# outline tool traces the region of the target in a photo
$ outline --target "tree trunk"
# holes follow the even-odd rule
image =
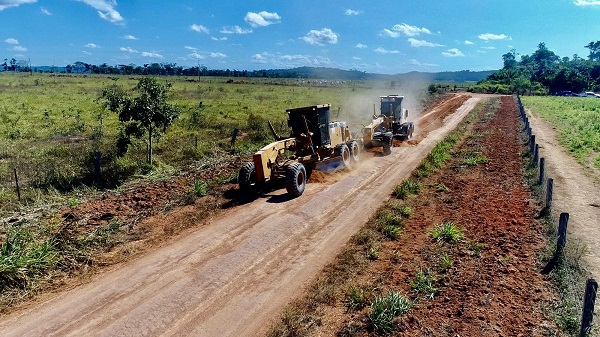
[[[148,157],[147,159],[149,164],[150,164],[151,166],[153,157],[152,156],[153,148],[152,144],[153,132],[152,133],[153,129],[149,127],[148,132],[149,136]]]

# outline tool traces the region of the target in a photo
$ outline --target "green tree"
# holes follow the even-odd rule
[[[600,41],[595,41],[597,42],[591,42],[584,47],[587,48],[591,51],[588,57],[588,59],[593,61],[600,62]]]
[[[118,114],[119,121],[125,124],[125,133],[128,138],[132,136],[140,138],[147,133],[148,150],[147,157],[148,163],[152,164],[153,146],[153,138],[160,136],[161,132],[164,133],[174,120],[179,117],[178,109],[174,106],[167,103],[168,91],[171,87],[170,83],[164,84],[159,83],[157,79],[148,77],[140,80],[134,89],[139,94],[135,97],[131,96],[125,93],[120,87],[112,86],[104,89],[102,93],[105,108]]]

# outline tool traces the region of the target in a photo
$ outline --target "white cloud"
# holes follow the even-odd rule
[[[412,47],[442,47],[443,45],[430,42],[423,40],[418,40],[413,38],[409,38],[408,41]]]
[[[202,25],[192,24],[190,27],[190,29],[197,32],[209,34],[210,33],[209,29]]]
[[[124,20],[118,11],[116,11],[114,7],[117,6],[116,0],[76,0],[86,4],[92,7],[98,11],[98,15],[103,19],[108,21],[112,23],[122,23]]]
[[[497,47],[489,46],[483,46],[485,47],[481,47],[481,49],[488,50],[495,50],[496,48]]]
[[[265,52],[252,56],[252,62],[259,64],[271,64],[275,67],[288,68],[307,66],[319,67],[320,66],[335,66],[336,64],[329,59],[324,57],[318,56],[303,55],[299,54],[293,55],[284,55],[280,54],[276,55]]]
[[[262,11],[258,13],[248,12],[245,17],[244,20],[253,27],[262,27],[266,26],[280,22],[281,17],[277,13],[273,13]]]
[[[88,56],[93,54],[87,51],[82,51],[81,53],[85,55],[89,55]]]
[[[600,6],[600,1],[596,0],[575,0],[574,3],[575,5],[580,6]]]
[[[465,40],[464,43],[466,45],[474,45],[474,43],[468,40]]]
[[[93,49],[100,48],[100,46],[93,43],[89,43],[84,46],[87,48]]]
[[[477,37],[480,39],[485,41],[494,40],[512,40],[512,38],[511,37],[504,34],[500,34],[484,33],[486,34],[481,34]]]
[[[338,35],[329,28],[324,28],[320,30],[310,30],[302,39],[307,43],[314,45],[318,45],[322,46],[326,44],[336,44],[338,40]]]
[[[248,34],[253,32],[252,29],[244,29],[236,25],[237,26],[223,27],[220,32],[220,33],[225,34]]]
[[[215,37],[211,37],[211,40],[218,41],[225,41],[229,39],[226,37],[221,37],[219,38]]]
[[[219,52],[215,53],[213,52],[212,54],[211,52],[209,56],[212,58],[226,58],[227,56],[228,55],[221,53],[217,53]]]
[[[9,44],[18,45],[19,43],[20,42],[16,39],[12,38],[7,38],[4,42]]]
[[[128,40],[138,40],[138,38],[132,35],[125,35],[121,38]]]
[[[160,54],[156,52],[152,51],[153,52],[143,52],[142,51],[141,56],[145,57],[154,58],[162,59],[164,58],[163,55]]]
[[[50,11],[43,7],[40,8],[40,9],[42,13],[48,16],[52,16],[52,13]]]
[[[264,64],[268,63],[268,61],[266,57],[260,54],[254,54],[252,57],[252,61],[253,63]]]
[[[358,43],[359,44],[355,45],[355,48],[363,49],[368,47],[368,46],[364,44]]]
[[[392,27],[392,30],[396,32],[400,32],[404,34],[406,36],[412,37],[417,36],[421,34],[432,34],[430,30],[424,27],[422,28],[417,28],[419,27],[409,25],[405,23],[401,23],[403,24],[397,24]]]
[[[397,50],[388,50],[384,48],[380,47],[374,50],[376,53],[387,54],[398,54],[401,52]]]
[[[412,65],[418,66],[421,67],[437,67],[440,65],[436,64],[422,63],[418,61],[415,59],[411,59],[409,63]]]
[[[463,57],[465,56],[460,50],[456,48],[453,48],[446,51],[447,52],[442,52],[442,55],[448,57]]]
[[[11,49],[11,50],[19,52],[26,52],[27,50],[28,49],[24,47],[19,45],[17,45],[12,48]]]
[[[363,11],[358,11],[350,9],[346,9],[345,14],[346,15],[351,16],[355,16],[363,13],[361,12]]]
[[[189,46],[184,46],[184,48],[190,50],[194,51],[198,49],[197,48]]]
[[[0,0],[0,11],[10,7],[15,7],[19,6],[23,4],[31,3],[35,3],[38,1],[36,0]]]
[[[203,55],[195,52],[193,53],[188,55],[189,58],[196,59],[204,59],[207,57]]]
[[[356,60],[361,60],[361,58],[359,57],[354,56],[353,59]]]
[[[386,36],[394,38],[396,38],[400,36],[400,34],[399,32],[395,32],[388,29],[384,29],[380,35],[381,36]]]
[[[129,47],[120,47],[120,49],[119,50],[123,52],[134,53],[139,53],[138,51]]]

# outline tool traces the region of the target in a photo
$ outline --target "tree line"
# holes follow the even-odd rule
[[[562,91],[571,91],[575,93],[580,93],[586,91],[600,91],[600,41],[591,42],[584,47],[590,49],[587,59],[582,58],[575,54],[572,58],[566,57],[561,57],[546,47],[545,43],[540,43],[534,53],[530,55],[520,55],[520,60],[516,60],[518,55],[514,49],[502,56],[503,62],[503,68],[489,76],[472,87],[471,91],[480,92],[510,94],[528,94],[539,95],[550,94]]]
[[[4,59],[4,62],[0,64],[0,71],[23,72],[50,73],[85,74],[128,75],[171,76],[202,76],[225,77],[244,77],[295,78],[309,78],[309,74],[291,69],[252,70],[254,71],[232,69],[210,69],[205,66],[184,67],[173,63],[150,63],[141,65],[129,64],[110,65],[106,63],[97,65],[79,61],[69,64],[64,67],[32,67],[28,61],[14,59]],[[361,74],[365,73],[356,71]]]

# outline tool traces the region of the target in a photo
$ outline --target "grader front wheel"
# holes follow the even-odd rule
[[[300,163],[295,163],[289,166],[288,166],[286,170],[285,187],[287,191],[291,196],[296,197],[302,195],[305,189],[307,176],[305,167]]]

